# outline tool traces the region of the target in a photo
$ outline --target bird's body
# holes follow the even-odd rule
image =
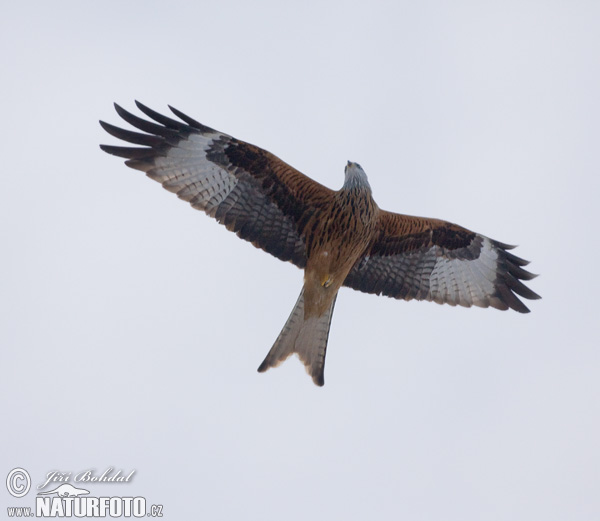
[[[330,195],[331,199],[320,212],[315,212],[307,227],[312,231],[307,237],[307,261],[304,273],[304,285],[296,305],[275,344],[259,368],[261,372],[276,366],[294,353],[298,355],[316,384],[323,385],[324,381],[323,373],[329,328],[337,295],[348,274],[370,244],[377,229],[378,208],[372,197],[370,186],[361,179],[356,185],[347,183],[338,191]],[[354,177],[362,169],[356,163],[347,163],[346,173],[355,183]]]
[[[311,224],[312,231],[307,240],[307,264],[305,269],[304,286],[307,302],[305,315],[321,314],[325,311],[343,284],[349,272],[366,249],[376,232],[377,219],[379,210],[372,197],[371,190],[368,184],[355,187],[344,186],[333,194],[331,203],[323,210],[313,216]],[[361,167],[353,163],[348,163],[347,170],[356,170]]]
[[[445,221],[408,216],[380,210],[373,198],[366,175],[358,164],[349,162],[346,167],[344,184],[339,191],[330,190],[300,173],[269,152],[204,126],[175,109],[171,109],[184,123],[164,116],[138,103],[140,110],[158,123],[144,120],[116,106],[121,117],[147,134],[132,132],[101,122],[106,131],[121,139],[144,147],[101,146],[107,152],[127,159],[128,166],[141,170],[197,209],[202,210],[248,241],[283,260],[292,262],[304,270],[304,284],[296,305],[278,338],[259,368],[261,372],[277,365],[296,352],[317,385],[324,385],[323,375],[329,328],[338,291],[344,285],[361,291],[405,299],[429,300],[453,305],[510,308],[523,312],[529,311],[514,293],[531,300],[540,297],[520,282],[535,277],[521,267],[528,263],[508,252],[511,247]]]

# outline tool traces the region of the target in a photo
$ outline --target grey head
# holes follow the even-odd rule
[[[356,163],[348,161],[348,162],[345,168],[345,181],[343,187],[344,189],[361,188],[366,188],[370,191],[371,189],[366,174],[360,165]]]

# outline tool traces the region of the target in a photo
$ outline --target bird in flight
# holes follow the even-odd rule
[[[141,171],[196,209],[201,210],[253,245],[304,270],[304,284],[297,301],[284,327],[258,370],[263,372],[280,364],[295,352],[316,384],[323,386],[325,357],[331,320],[338,291],[343,286],[364,292],[407,300],[424,300],[453,305],[488,307],[525,313],[530,311],[519,298],[536,299],[541,298],[522,283],[536,276],[522,268],[529,263],[509,252],[513,247],[443,220],[402,215],[380,209],[374,201],[366,174],[358,163],[347,162],[343,187],[336,192],[311,179],[267,151],[201,124],[173,107],[169,107],[178,120],[163,115],[136,101],[137,108],[151,120],[136,116],[115,104],[117,115],[143,133],[123,129],[101,121],[102,126],[109,134],[137,147],[101,145],[104,152],[127,159],[125,165]]]

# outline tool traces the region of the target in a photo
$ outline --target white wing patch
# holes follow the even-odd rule
[[[473,260],[457,259],[450,259],[443,257],[438,257],[429,279],[430,293],[431,300],[440,303],[445,303],[470,307],[472,305],[483,307],[490,306],[490,297],[494,292],[494,283],[496,279],[497,263],[498,256],[489,239],[484,237],[479,257]]]
[[[170,149],[165,157],[157,157],[152,168],[146,173],[149,177],[161,183],[164,188],[176,194],[181,199],[189,202],[195,208],[211,214],[226,197],[230,194],[237,184],[237,178],[229,172],[207,159],[207,153],[214,142],[225,135],[216,132],[208,134],[191,134],[187,139],[183,139],[174,147]]]

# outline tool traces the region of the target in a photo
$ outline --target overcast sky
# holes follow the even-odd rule
[[[22,467],[31,474],[32,491],[22,499],[12,498],[2,484],[0,506],[34,506],[34,490],[50,471],[137,470],[131,484],[89,484],[92,495],[145,496],[149,503],[164,504],[164,519],[254,520],[343,519],[582,521],[600,519],[600,357],[597,308],[599,241],[600,4],[592,1],[446,2],[12,2],[0,19],[3,162],[0,174],[0,409],[1,415],[0,484],[12,468]],[[169,103],[206,124],[267,149],[326,186],[340,188],[347,159],[359,162],[367,172],[377,203],[387,210],[447,219],[501,241],[520,245],[514,253],[531,261],[530,270],[542,274],[529,285],[544,298],[530,303],[530,315],[393,300],[341,289],[333,319],[323,388],[315,387],[296,358],[265,374],[255,372],[291,311],[302,285],[302,271],[249,245],[97,146],[117,143],[98,126],[98,119],[119,123],[112,101],[134,111],[134,98],[164,113]]]

